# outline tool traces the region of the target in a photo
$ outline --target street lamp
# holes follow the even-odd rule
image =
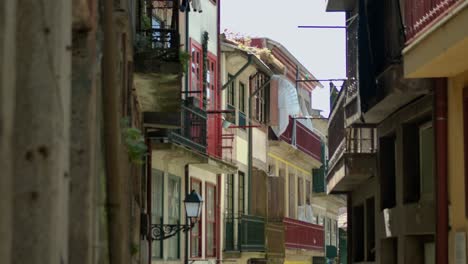
[[[186,232],[193,228],[198,221],[200,217],[203,201],[202,197],[193,189],[190,194],[187,195],[184,201],[186,214],[188,220],[186,224],[182,225],[178,224],[153,224],[151,227],[151,240],[164,240],[174,236],[182,231]]]

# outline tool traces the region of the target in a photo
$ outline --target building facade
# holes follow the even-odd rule
[[[357,1],[327,1],[327,11],[345,11],[347,15],[347,80],[330,115],[329,134],[338,136],[329,138],[330,160],[327,181],[330,192],[347,192],[349,199],[348,208],[349,262],[406,263],[466,263],[466,237],[464,209],[465,199],[461,194],[464,178],[461,165],[455,165],[454,159],[464,159],[461,151],[463,147],[450,133],[463,139],[462,87],[466,84],[464,76],[466,65],[453,56],[465,48],[467,35],[462,29],[461,23],[466,12],[466,1]],[[458,97],[451,102],[446,90],[452,96],[458,93]],[[456,232],[451,224],[456,222]]]

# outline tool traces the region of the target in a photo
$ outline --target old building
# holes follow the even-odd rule
[[[436,95],[435,116],[439,130],[436,139],[438,158],[441,162],[436,168],[438,180],[438,212],[439,216],[437,230],[440,236],[437,240],[437,263],[466,263],[468,248],[466,240],[468,229],[468,172],[467,168],[468,146],[468,67],[466,56],[468,49],[468,34],[465,29],[468,21],[468,1],[464,0],[452,1],[423,1],[423,5],[417,5],[410,1],[405,1],[404,19],[408,29],[406,33],[406,46],[402,52],[404,63],[404,73],[406,78],[440,78]]]
[[[327,178],[328,191],[334,193],[346,193],[348,197],[348,262],[395,263],[447,263],[442,241],[447,241],[446,210],[447,206],[444,174],[440,160],[446,155],[441,144],[437,143],[444,134],[439,114],[440,101],[444,88],[440,80],[420,78],[433,76],[414,75],[415,79],[408,79],[408,65],[406,53],[415,34],[413,26],[425,20],[426,11],[437,15],[447,7],[442,1],[423,1],[414,6],[415,1],[328,1],[327,11],[345,11],[347,20],[347,80],[340,93],[330,116],[329,129],[329,170]],[[422,11],[429,7],[438,9]]]

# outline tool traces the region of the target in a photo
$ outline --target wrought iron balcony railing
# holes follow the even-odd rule
[[[265,220],[263,217],[248,215],[242,215],[236,218],[232,216],[226,216],[225,221],[225,251],[244,251],[261,252],[265,251]],[[235,237],[236,225],[237,227],[237,240]]]
[[[200,152],[205,153],[207,145],[207,116],[206,111],[197,107],[191,102],[185,100],[181,108],[181,122],[182,120],[181,128],[173,131],[168,137],[173,141],[186,146]]]

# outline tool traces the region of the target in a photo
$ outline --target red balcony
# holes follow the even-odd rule
[[[319,137],[300,122],[294,120],[290,117],[288,126],[285,132],[281,135],[280,139],[281,139],[289,144],[293,144],[293,137],[292,137],[294,129],[295,124],[295,145],[298,149],[312,157],[320,161],[321,159],[321,141]]]
[[[445,16],[454,6],[463,1],[459,0],[406,0],[405,3],[406,37],[408,43],[412,42],[416,36],[428,28],[433,24]]]
[[[286,248],[304,249],[311,250],[315,250],[324,251],[324,230],[323,226],[312,224],[305,222],[288,218],[284,218],[283,222],[285,229],[285,244]]]

